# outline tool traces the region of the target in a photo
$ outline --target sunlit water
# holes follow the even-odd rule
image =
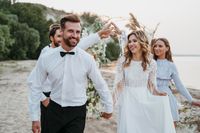
[[[176,56],[173,58],[179,72],[180,77],[183,83],[186,87],[194,88],[195,89],[199,89],[200,91],[200,56]]]

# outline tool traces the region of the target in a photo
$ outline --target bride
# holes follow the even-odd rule
[[[118,121],[117,132],[120,133],[175,133],[175,128],[173,124],[173,121],[170,109],[169,100],[165,93],[158,92],[156,86],[156,62],[152,58],[148,46],[148,40],[144,32],[140,30],[131,32],[128,36],[128,43],[125,48],[125,54],[118,61],[113,95],[114,103],[118,103],[119,108],[118,117]]]

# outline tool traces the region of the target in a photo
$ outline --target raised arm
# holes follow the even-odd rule
[[[81,39],[77,46],[84,50],[85,50],[94,45],[95,44],[96,44],[102,39],[107,38],[111,35],[117,34],[121,34],[120,30],[119,29],[113,22],[110,22],[106,24],[102,29],[95,33],[91,34],[88,36]]]
[[[98,34],[98,33],[93,34],[95,33],[91,34],[88,36],[81,39],[77,46],[84,50],[88,50],[87,49],[95,44],[97,44],[101,39],[99,35]]]

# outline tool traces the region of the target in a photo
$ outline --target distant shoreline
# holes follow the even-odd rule
[[[200,55],[196,55],[188,54],[187,55],[183,54],[173,54],[174,57],[200,57]]]

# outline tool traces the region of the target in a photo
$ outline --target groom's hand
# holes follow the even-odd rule
[[[46,107],[49,105],[50,99],[48,96],[43,102],[42,100],[42,104]]]
[[[103,112],[101,113],[101,117],[106,118],[104,119],[108,119],[111,118],[112,114],[113,113],[109,113]]]
[[[32,132],[35,133],[41,133],[40,130],[40,122],[38,121],[32,121]]]

